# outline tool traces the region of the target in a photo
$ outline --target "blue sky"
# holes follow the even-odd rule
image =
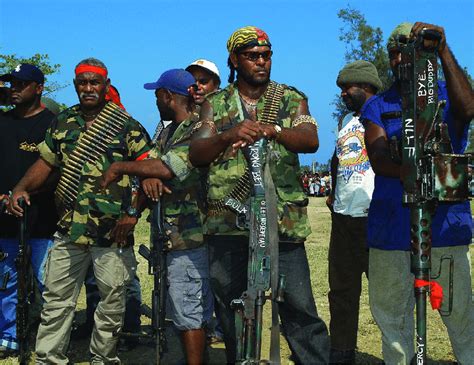
[[[385,38],[397,24],[403,21],[424,21],[444,26],[449,44],[461,65],[467,67],[474,75],[474,1],[405,0],[313,1],[246,1],[199,1],[83,0],[0,0],[0,53],[28,57],[35,53],[48,53],[52,63],[62,64],[61,71],[53,79],[68,86],[54,95],[57,100],[69,105],[77,104],[77,97],[72,86],[73,70],[78,61],[91,56],[101,59],[107,65],[112,82],[120,91],[123,103],[129,112],[152,133],[159,118],[153,92],[142,89],[144,83],[154,81],[167,69],[185,67],[197,58],[206,58],[215,62],[219,67],[224,85],[228,76],[226,42],[231,32],[244,25],[256,25],[267,32],[273,45],[272,79],[298,88],[308,96],[311,112],[319,122],[320,148],[316,154],[300,155],[301,164],[309,164],[313,161],[326,162],[332,154],[334,147],[334,128],[336,123],[331,116],[333,109],[331,102],[339,91],[335,83],[338,71],[344,66],[344,46],[338,39],[341,22],[337,17],[338,10],[348,5],[361,11],[370,25],[382,27]]]

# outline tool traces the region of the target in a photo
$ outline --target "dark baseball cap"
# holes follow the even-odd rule
[[[23,63],[18,65],[8,74],[0,76],[0,81],[6,81],[10,82],[14,78],[26,81],[34,81],[40,84],[44,84],[44,75],[42,71],[37,67],[31,64]]]
[[[190,86],[194,85],[196,82],[192,74],[187,71],[183,69],[171,69],[163,73],[156,82],[148,83],[144,84],[144,88],[148,90],[155,90],[164,88],[174,93],[186,96],[190,95],[188,90]]]

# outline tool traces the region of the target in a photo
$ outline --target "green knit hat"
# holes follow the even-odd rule
[[[390,35],[387,42],[387,49],[389,50],[398,46],[398,40],[399,36],[404,36],[408,38],[411,32],[412,26],[413,28],[413,23],[407,22],[403,22],[396,26],[395,28]]]
[[[339,87],[342,87],[343,84],[356,83],[363,83],[371,85],[379,91],[382,87],[382,83],[378,75],[376,67],[370,62],[362,60],[359,60],[348,64],[340,71],[336,82]]]

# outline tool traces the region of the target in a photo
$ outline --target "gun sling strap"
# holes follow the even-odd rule
[[[56,189],[56,197],[59,201],[61,207],[64,209],[63,216],[72,210],[76,201],[79,190],[80,180],[82,175],[82,171],[86,163],[95,164],[108,149],[110,144],[118,134],[122,131],[125,124],[129,118],[128,114],[114,103],[108,103],[99,114],[92,125],[88,127],[78,140],[75,148],[69,156],[61,175],[59,182]]]
[[[270,363],[275,364],[280,364],[280,335],[278,309],[278,304],[275,300],[277,296],[279,276],[279,250],[278,246],[279,242],[277,210],[277,198],[276,191],[270,169],[271,158],[275,158],[271,152],[271,147],[266,147],[270,149],[266,155],[266,161],[264,169],[265,198],[267,206],[267,227],[269,234],[271,273],[270,278],[272,302],[272,319],[270,349]],[[225,209],[232,209],[232,207],[225,203],[234,200],[243,201],[248,198],[250,191],[250,172],[248,166],[245,171],[229,195],[223,199],[212,201],[209,206],[212,215],[221,212]],[[264,123],[276,124],[280,104],[284,91],[284,86],[274,82],[270,82],[265,93],[265,102],[260,121]]]

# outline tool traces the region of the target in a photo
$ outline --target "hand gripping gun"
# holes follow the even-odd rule
[[[261,354],[263,307],[266,299],[272,298],[272,306],[283,301],[285,278],[277,273],[278,247],[271,247],[278,244],[278,237],[275,241],[270,238],[271,230],[277,231],[276,218],[276,196],[273,202],[269,202],[267,189],[275,189],[272,182],[269,187],[265,175],[265,167],[267,140],[261,139],[243,150],[249,167],[251,184],[251,194],[247,205],[230,198],[226,199],[226,206],[245,216],[246,225],[249,230],[249,254],[247,274],[247,290],[242,293],[241,297],[232,301],[231,305],[235,312],[236,335],[237,341],[237,354],[236,359],[239,364],[260,364]],[[274,327],[278,327],[278,315],[276,311],[276,324],[274,316],[272,328],[271,363],[280,363],[278,339],[273,341],[273,333]],[[267,297],[265,292],[272,288],[272,297]],[[276,223],[272,226],[272,220]]]
[[[442,120],[443,108],[446,101],[438,101],[437,64],[438,49],[442,35],[433,30],[423,29],[415,39],[400,40],[401,62],[398,69],[401,89],[402,105],[401,177],[404,191],[403,202],[410,208],[411,240],[411,270],[415,277],[414,291],[416,300],[416,364],[426,364],[426,294],[430,295],[433,309],[439,309],[443,298],[441,286],[432,280],[440,276],[442,260],[448,260],[450,269],[449,302],[448,310],[440,313],[448,316],[452,309],[452,283],[453,261],[451,256],[441,257],[440,272],[435,276],[431,275],[432,216],[434,215],[438,202],[460,202],[468,199],[468,156],[453,153],[447,125]]]

